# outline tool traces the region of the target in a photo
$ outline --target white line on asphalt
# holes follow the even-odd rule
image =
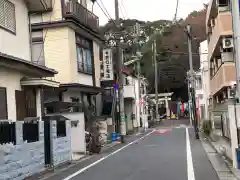
[[[154,130],[151,131],[151,132],[134,141],[131,142],[115,151],[111,153],[106,156],[105,156],[89,165],[81,169],[67,177],[62,180],[69,180],[73,178],[82,173],[88,169],[103,161],[109,157],[119,152],[129,146],[137,142],[150,135]]]
[[[188,128],[186,128],[186,143],[187,159],[187,168],[188,176],[188,180],[195,180],[195,176],[194,171],[192,158],[191,145],[190,147],[189,133]]]

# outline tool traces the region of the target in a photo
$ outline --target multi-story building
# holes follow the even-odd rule
[[[230,10],[230,0],[211,0],[208,6],[206,17],[206,29],[208,45],[208,58],[210,78],[210,95],[211,95],[210,99],[211,101],[210,105],[213,109],[218,106],[223,106],[221,105],[227,104],[228,99],[231,98],[230,91],[230,87],[235,80],[236,82],[236,73],[235,66],[233,58],[233,42],[232,33],[233,35],[232,26],[232,18]]]
[[[60,82],[59,88],[44,90],[44,97],[46,113],[52,113],[66,110],[73,103],[81,105],[72,109],[72,111],[77,112],[82,111],[80,107],[83,104],[83,112],[90,110],[87,108],[92,107],[91,111],[95,111],[96,95],[101,91],[100,84],[100,45],[102,42],[99,32],[99,18],[87,9],[87,1],[79,0],[44,0],[44,1],[37,0],[37,2],[32,4],[33,10],[30,14],[30,19],[32,34],[31,33],[32,51],[32,61],[44,67],[53,68],[59,73],[54,76],[56,81]],[[44,10],[37,9],[38,2],[44,2],[45,8]],[[29,1],[30,4],[33,1]]]
[[[43,89],[47,87],[58,87],[58,83],[49,79],[45,79],[45,77],[53,77],[57,72],[50,67],[42,66],[31,61],[31,51],[30,40],[31,42],[29,23],[29,18],[28,14],[33,11],[46,12],[45,8],[42,4],[40,0],[30,1],[32,0],[1,0],[0,3],[0,120],[7,119],[14,121],[19,120],[23,120],[27,117],[41,117],[43,113],[43,102],[41,98]]]

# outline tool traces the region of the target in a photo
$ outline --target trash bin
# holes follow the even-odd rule
[[[111,141],[113,142],[117,140],[116,133],[114,131],[111,135]]]
[[[240,148],[236,148],[236,152],[237,164],[237,168],[240,169]]]

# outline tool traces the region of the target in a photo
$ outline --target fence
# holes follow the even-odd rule
[[[23,123],[23,139],[25,142],[26,140],[28,144],[29,143],[39,141],[39,127],[38,122],[33,122],[27,123],[29,122],[25,123],[27,122]]]
[[[15,123],[5,122],[0,122],[0,144],[13,143],[15,146],[16,142],[16,125]]]

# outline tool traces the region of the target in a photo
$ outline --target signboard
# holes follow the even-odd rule
[[[112,49],[104,49],[103,52],[103,64],[102,69],[103,67],[102,81],[113,80],[114,78],[113,72],[112,53]]]

